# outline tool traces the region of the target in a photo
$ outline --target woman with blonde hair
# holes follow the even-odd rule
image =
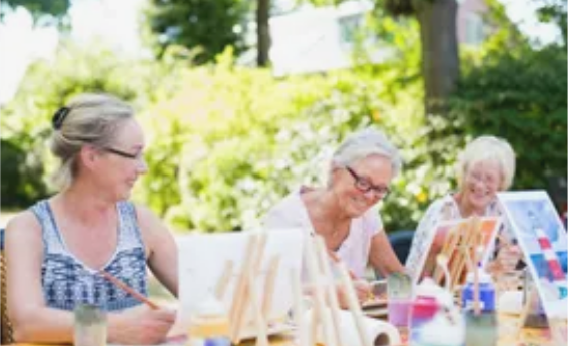
[[[133,108],[111,95],[85,94],[77,97],[54,114],[51,150],[61,163],[57,176],[61,191],[49,199],[41,201],[12,219],[6,229],[6,255],[8,266],[7,290],[9,315],[14,329],[14,337],[17,343],[73,343],[73,310],[79,304],[95,305],[107,311],[108,341],[112,343],[133,344],[152,344],[162,342],[175,319],[175,312],[162,309],[153,310],[102,276],[103,271],[115,277],[143,295],[148,295],[147,266],[170,292],[177,296],[177,249],[172,236],[153,213],[145,208],[128,201],[134,184],[148,169],[143,155],[145,141],[142,129],[134,117]]]
[[[512,184],[516,167],[514,150],[506,140],[493,136],[480,136],[469,143],[460,155],[457,167],[457,174],[458,190],[443,197],[433,202],[418,225],[417,232],[427,232],[434,231],[434,226],[441,221],[459,219],[474,216],[500,216],[501,212],[497,202],[497,193],[508,190]],[[494,269],[512,269],[519,257],[518,247],[510,247],[503,251],[498,261],[493,262]],[[419,239],[425,239],[425,234],[414,234],[410,255],[418,252]],[[413,258],[408,257],[407,266],[414,262]]]

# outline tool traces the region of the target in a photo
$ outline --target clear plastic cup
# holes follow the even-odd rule
[[[74,310],[74,346],[107,346],[107,320],[105,311],[98,307],[98,306],[86,304],[78,304]]]

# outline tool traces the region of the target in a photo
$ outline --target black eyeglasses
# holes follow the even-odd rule
[[[390,192],[390,188],[383,186],[375,186],[366,179],[361,177],[349,166],[344,166],[354,179],[355,181],[354,185],[356,189],[363,193],[366,193],[370,191],[373,191],[375,197],[381,199],[385,198]]]
[[[116,149],[109,147],[103,147],[102,149],[105,151],[109,152],[122,157],[127,158],[134,160],[140,160],[142,157],[141,153],[131,153]]]

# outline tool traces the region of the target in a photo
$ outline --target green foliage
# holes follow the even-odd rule
[[[43,170],[41,161],[32,161],[28,160],[29,157],[17,144],[1,139],[0,143],[2,150],[2,163],[0,167],[0,175],[3,177],[0,185],[0,192],[5,206],[17,207],[21,208],[26,207],[39,198],[42,198],[46,193],[45,187],[37,177],[41,177]]]
[[[44,196],[49,192],[54,192],[47,175],[57,163],[49,153],[48,139],[51,132],[51,120],[53,113],[75,95],[84,92],[106,92],[114,94],[141,108],[150,102],[155,102],[164,97],[175,87],[172,81],[175,77],[177,67],[165,63],[159,66],[149,63],[134,64],[130,61],[122,59],[109,50],[91,43],[89,51],[70,45],[60,47],[54,62],[40,61],[30,66],[14,99],[0,110],[0,122],[2,129],[2,140],[8,143],[7,148],[2,147],[2,173],[11,171],[14,176],[13,180],[4,176],[3,183],[21,185],[2,197],[3,206],[13,206],[20,205]],[[12,161],[12,157],[17,157],[17,161]]]
[[[188,51],[189,61],[195,64],[201,64],[213,61],[216,55],[221,53],[227,46],[231,46],[238,53],[244,49],[243,37],[235,30],[241,24],[249,8],[247,1],[237,0],[170,0],[166,1],[160,0],[151,0],[145,12],[147,29],[150,33],[149,38],[157,56],[162,57],[169,46],[185,47]]]
[[[498,0],[484,0],[488,10],[484,15],[484,20],[485,24],[488,29],[487,33],[488,37],[479,51],[480,55],[487,55],[490,53],[499,53],[506,50],[516,50],[529,45],[528,38],[522,34],[515,23],[511,22],[506,13],[506,10],[503,4]]]
[[[553,23],[557,25],[560,30],[562,37],[563,44],[567,46],[568,34],[568,5],[567,0],[536,0],[540,5],[537,11],[537,16],[541,22],[549,23]]]
[[[232,230],[256,226],[260,216],[282,197],[302,184],[322,185],[326,183],[329,160],[333,150],[349,132],[373,124],[384,129],[395,142],[403,148],[403,154],[419,167],[422,152],[409,144],[423,141],[410,133],[421,124],[421,110],[419,80],[407,83],[397,78],[396,65],[334,73],[324,76],[309,76],[274,80],[268,70],[236,68],[228,55],[213,68],[194,68],[180,75],[182,86],[177,94],[168,101],[158,103],[142,116],[143,125],[149,134],[148,162],[150,169],[136,196],[161,212],[172,226],[182,229],[195,228],[208,231]],[[407,170],[396,182],[397,188],[385,207],[384,218],[389,227],[411,227],[421,215],[421,209],[430,199],[421,182],[411,183],[405,180],[418,175],[413,171]],[[400,84],[400,88],[394,88],[393,80]]]
[[[567,177],[567,80],[559,76],[567,76],[567,52],[562,48],[551,46],[538,51],[526,49],[520,52],[504,52],[486,57],[480,66],[467,71],[456,96],[453,116],[460,120],[462,129],[467,136],[472,137],[485,133],[495,134],[507,138],[518,154],[517,161],[518,169],[515,181],[515,188],[547,188],[547,177]]]
[[[419,69],[419,43],[415,26],[388,18],[374,28],[394,46],[394,59],[380,65],[362,64],[353,70],[317,75],[274,79],[267,69],[249,69],[235,66],[230,49],[217,58],[216,64],[192,68],[184,67],[170,56],[160,62],[124,60],[108,51],[91,46],[88,54],[74,48],[62,48],[53,62],[40,62],[31,67],[15,99],[2,110],[2,194],[4,205],[26,203],[50,191],[45,179],[54,163],[46,150],[51,114],[74,94],[85,91],[104,91],[114,93],[134,104],[147,134],[147,161],[150,169],[135,190],[134,199],[149,206],[175,228],[214,231],[232,230],[255,226],[260,216],[281,198],[301,185],[322,185],[326,183],[328,163],[333,150],[348,133],[369,125],[381,127],[401,150],[405,163],[403,172],[393,183],[393,192],[385,202],[381,212],[388,231],[414,227],[429,203],[454,188],[454,170],[458,152],[469,139],[482,134],[493,134],[509,138],[518,154],[516,188],[545,188],[547,176],[566,176],[567,147],[566,90],[567,53],[556,46],[533,51],[526,44],[505,52],[492,45],[463,68],[465,73],[447,116],[423,117],[422,91]]]
[[[12,10],[16,9],[17,7],[21,6],[27,9],[33,17],[36,24],[41,17],[45,23],[58,22],[66,15],[70,5],[70,0],[4,0],[0,5],[0,20],[3,20],[4,16],[8,14]]]

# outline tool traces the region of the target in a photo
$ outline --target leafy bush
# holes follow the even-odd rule
[[[40,61],[30,66],[14,99],[0,110],[0,123],[2,127],[2,140],[10,145],[3,145],[1,161],[3,177],[3,186],[10,187],[10,193],[2,194],[3,207],[23,206],[54,191],[48,178],[55,165],[55,160],[49,153],[47,141],[51,131],[51,118],[54,112],[75,95],[84,92],[108,92],[126,100],[139,109],[168,95],[168,91],[175,87],[172,81],[175,77],[176,66],[166,63],[141,62],[134,64],[130,60],[118,57],[111,51],[99,46],[91,45],[89,50],[84,50],[80,47],[65,45],[59,49],[54,61]]]
[[[0,174],[2,178],[1,185],[1,195],[5,206],[16,207],[22,208],[27,206],[34,202],[36,199],[41,198],[46,194],[45,187],[37,177],[41,177],[43,173],[43,166],[36,160],[30,162],[29,157],[19,146],[9,141],[1,140],[0,143],[2,150],[2,163],[0,167]],[[10,202],[7,205],[6,200]]]
[[[556,45],[539,50],[528,50],[521,52],[504,52],[488,56],[481,65],[468,71],[462,81],[454,103],[452,117],[457,119],[467,139],[483,134],[494,134],[508,139],[517,154],[517,172],[513,186],[518,189],[547,189],[549,177],[567,177],[567,80],[561,76],[567,76],[567,52]]]
[[[392,140],[403,148],[403,156],[421,161],[414,156],[424,154],[409,144],[422,141],[413,133],[422,122],[419,83],[408,83],[408,88],[398,90],[392,87],[393,72],[388,69],[337,72],[324,76],[316,75],[275,80],[267,70],[234,67],[230,57],[226,55],[215,67],[191,69],[180,76],[182,87],[172,99],[158,104],[142,116],[143,124],[150,134],[148,157],[150,169],[136,195],[166,216],[170,223],[181,229],[195,228],[209,231],[232,230],[256,226],[260,216],[282,197],[302,184],[325,184],[327,169],[332,152],[348,133],[372,124],[384,129]],[[396,181],[400,189],[387,202],[384,217],[388,225],[396,227],[412,226],[421,215],[419,206],[427,202],[428,198],[421,182],[409,183],[404,180],[416,175],[410,170]]]
[[[175,63],[135,62],[118,58],[107,52],[94,50],[88,54],[63,50],[53,64],[40,62],[30,70],[16,98],[2,110],[3,177],[2,194],[4,206],[26,203],[46,194],[50,190],[45,178],[54,162],[45,150],[51,114],[70,97],[78,92],[99,90],[114,93],[134,104],[148,137],[147,159],[149,171],[135,190],[135,199],[149,206],[176,228],[209,231],[236,230],[256,226],[260,216],[282,197],[302,184],[324,184],[329,160],[333,150],[348,133],[372,124],[383,129],[404,155],[404,172],[394,181],[393,192],[386,200],[381,212],[388,231],[414,228],[429,203],[454,188],[454,167],[458,153],[469,139],[482,134],[496,134],[510,140],[518,154],[518,172],[514,184],[520,188],[545,188],[548,175],[566,176],[566,80],[558,77],[567,73],[567,54],[554,46],[540,50],[493,51],[473,61],[474,65],[467,68],[448,115],[423,117],[421,85],[416,68],[411,67],[416,58],[380,65],[362,65],[352,71],[340,71],[327,74],[274,79],[268,70],[235,67],[229,51],[215,65],[196,68],[183,68]]]

